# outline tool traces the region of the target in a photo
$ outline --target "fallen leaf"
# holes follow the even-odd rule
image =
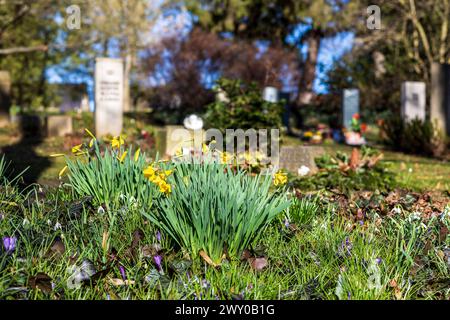
[[[111,285],[118,286],[131,285],[135,284],[135,281],[131,280],[125,280],[117,278],[109,278],[108,281]]]
[[[258,258],[251,258],[248,260],[253,270],[260,271],[262,270],[268,266],[268,262],[266,258],[265,257],[262,257]]]
[[[214,267],[217,267],[221,264],[217,264],[214,262],[212,260],[207,254],[207,253],[202,250],[199,253],[201,257],[205,260],[205,262]]]
[[[50,293],[52,290],[52,284],[51,282],[52,278],[50,278],[47,274],[40,272],[34,276],[29,278],[29,284],[31,288],[36,289],[37,288],[41,290],[45,293]]]
[[[360,153],[358,149],[357,148],[353,148],[350,159],[349,164],[350,168],[353,170],[357,169],[360,163]]]

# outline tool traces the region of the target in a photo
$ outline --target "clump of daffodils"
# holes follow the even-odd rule
[[[154,165],[149,165],[143,172],[144,176],[151,182],[159,187],[159,191],[162,193],[166,194],[170,194],[172,190],[171,189],[171,185],[167,182],[167,178],[172,172],[172,170],[160,170],[159,168],[152,166]]]
[[[275,186],[281,186],[285,185],[288,181],[287,174],[281,171],[281,170],[276,173],[275,173],[273,182]]]

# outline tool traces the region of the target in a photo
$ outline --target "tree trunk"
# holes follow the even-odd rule
[[[303,70],[303,74],[299,84],[299,97],[298,99],[299,105],[303,105],[310,104],[314,95],[313,90],[314,81],[316,77],[316,72],[317,64],[321,41],[321,31],[312,29],[306,36],[306,42],[308,45],[308,49],[306,61],[305,61]]]
[[[125,57],[124,78],[124,83],[123,81],[124,86],[123,91],[123,112],[127,112],[131,110],[130,103],[130,77],[132,61],[132,56],[128,49],[127,51],[128,51]]]

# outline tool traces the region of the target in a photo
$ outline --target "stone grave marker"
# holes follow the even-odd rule
[[[323,148],[319,146],[285,146],[281,147],[279,161],[279,168],[286,170],[293,173],[293,174],[297,174],[299,170],[302,166],[308,167],[312,172],[316,172],[318,169],[315,163],[315,158],[326,154]]]
[[[431,104],[430,117],[432,121],[437,123],[438,128],[443,132],[450,136],[450,64],[445,64],[433,63],[431,70],[432,77],[431,84]]]
[[[158,151],[160,157],[167,157],[174,156],[177,152],[179,150],[183,148],[188,149],[194,149],[201,150],[202,144],[205,139],[205,130],[191,130],[187,129],[183,126],[175,125],[168,125],[158,132],[158,145],[159,143]]]
[[[72,117],[67,115],[55,115],[51,116],[46,117],[46,126],[47,136],[53,137],[57,136],[58,137],[65,136],[66,134],[70,134],[73,132]]]
[[[0,71],[0,125],[4,125],[8,123],[9,123],[9,119],[10,115],[9,112],[11,105],[11,95],[10,97],[11,89],[11,80],[9,72],[5,71]]]
[[[406,121],[410,121],[416,118],[422,120],[426,120],[426,84],[423,82],[403,82],[401,89],[401,114],[402,118]]]
[[[264,100],[269,102],[276,103],[279,101],[278,93],[278,89],[274,87],[265,87],[263,93],[263,98]]]
[[[352,119],[353,115],[360,112],[359,103],[359,89],[343,89],[342,112],[342,126],[348,129],[351,128]]]
[[[95,65],[95,127],[96,135],[100,137],[109,134],[116,136],[120,135],[122,131],[123,121],[123,62],[121,59],[101,58],[97,58]]]

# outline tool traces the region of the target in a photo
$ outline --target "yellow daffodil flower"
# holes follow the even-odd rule
[[[78,144],[80,145],[77,145],[73,147],[72,146],[71,152],[75,154],[80,152],[82,151],[81,149],[83,145],[82,144]]]
[[[119,157],[118,158],[118,159],[122,164],[123,162],[124,161],[126,156],[128,152],[129,151],[127,151],[123,152],[123,154]]]
[[[208,154],[209,148],[206,144],[205,144],[203,142],[202,147],[202,153],[206,154],[207,152]]]
[[[172,170],[165,170],[164,173],[167,177],[168,176],[174,171]]]
[[[119,136],[113,138],[111,142],[111,146],[112,148],[116,148],[119,149],[122,144],[123,146],[124,142],[123,138],[119,135]]]
[[[89,148],[92,148],[96,139],[94,138],[92,138],[89,143]]]
[[[52,154],[48,157],[61,157],[65,156],[65,154]]]
[[[163,193],[167,194],[171,193],[171,185],[164,181],[163,182],[159,184],[159,189],[161,193]]]
[[[288,180],[287,178],[287,174],[282,172],[283,171],[279,171],[275,174],[274,179],[274,185],[277,186],[282,186],[286,184]]]
[[[143,173],[145,177],[150,179],[151,178],[155,176],[156,172],[159,169],[152,167],[151,165],[147,167],[143,172]]]
[[[221,160],[222,164],[226,164],[230,162],[229,161],[233,158],[232,157],[228,152],[223,152],[221,155]]]
[[[59,172],[58,176],[60,177],[58,178],[61,178],[67,170],[68,168],[68,166],[67,166],[63,167],[63,169]]]
[[[134,161],[137,162],[139,158],[140,152],[140,148],[138,149],[137,150],[134,155]]]

